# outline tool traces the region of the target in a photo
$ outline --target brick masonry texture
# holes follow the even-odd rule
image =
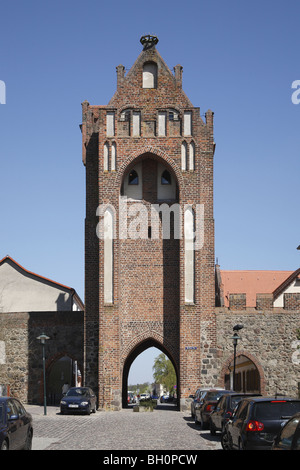
[[[200,116],[200,110],[192,105],[182,89],[181,68],[177,65],[175,77],[171,72],[155,48],[142,51],[126,77],[121,65],[117,68],[118,78],[117,90],[107,106],[92,106],[87,102],[83,103],[83,158],[86,168],[87,201],[86,218],[85,368],[86,380],[99,391],[99,403],[105,408],[119,408],[122,404],[122,394],[126,396],[127,371],[137,351],[143,346],[151,344],[165,351],[172,361],[177,371],[180,398],[187,397],[190,389],[198,386],[200,357],[206,352],[201,350],[200,335],[202,322],[211,325],[206,339],[213,348],[216,342],[215,329],[213,183],[213,113],[208,111],[205,123]],[[157,165],[162,162],[177,181],[177,201],[183,208],[185,204],[203,204],[205,208],[205,231],[203,248],[195,253],[195,301],[192,306],[184,303],[184,259],[183,240],[119,240],[118,235],[114,243],[114,303],[110,306],[105,305],[103,299],[103,240],[96,240],[96,209],[100,203],[110,203],[118,209],[121,186],[127,173],[138,161],[143,163],[143,189],[142,202],[147,206],[158,202],[156,185]],[[195,170],[181,171],[181,145],[193,143],[195,150]],[[122,120],[121,115],[125,109],[138,110],[141,116],[141,135],[133,138],[130,123]],[[143,65],[149,62],[157,63],[157,88],[143,88]],[[117,150],[116,171],[104,171],[104,146],[107,142],[110,150],[113,142]],[[106,136],[106,115],[109,111],[115,114],[115,135],[111,137]],[[183,119],[185,110],[192,113],[192,135],[183,136]],[[158,113],[161,109],[166,112],[166,137],[158,136]],[[178,112],[179,120],[168,120],[168,111],[174,109]],[[99,332],[94,329],[99,321]],[[191,356],[190,345],[195,347]],[[116,227],[119,222],[117,210]]]

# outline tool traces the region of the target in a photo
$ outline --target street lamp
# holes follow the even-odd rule
[[[44,391],[44,415],[48,414],[47,413],[46,402],[46,382],[45,363],[45,345],[46,341],[50,339],[50,338],[43,333],[41,335],[36,338],[40,341],[41,345],[42,343],[43,359],[43,373]]]
[[[233,379],[233,389],[235,392],[236,378],[236,373],[235,375],[236,369],[236,349],[238,341],[242,337],[239,337],[237,331],[241,330],[243,327],[243,325],[242,324],[238,324],[233,327],[233,331],[235,331],[235,332],[231,338],[233,340],[234,352],[234,360]]]

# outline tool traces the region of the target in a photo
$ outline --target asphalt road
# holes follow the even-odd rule
[[[61,415],[58,407],[47,407],[47,415],[44,416],[44,407],[27,405],[25,409],[32,414],[34,431],[32,450],[90,450],[115,451],[149,451],[153,450],[172,451],[190,451],[217,450],[221,449],[220,439],[219,435],[212,437],[209,431],[202,431],[200,427],[195,425],[190,413],[177,411],[172,404],[162,404],[152,412],[134,412],[130,408],[117,412],[108,412],[98,411],[94,414],[89,415]]]

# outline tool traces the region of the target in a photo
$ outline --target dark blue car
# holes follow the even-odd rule
[[[0,397],[0,450],[31,450],[33,432],[32,417],[25,409],[21,402],[15,398],[5,397]]]
[[[68,390],[65,396],[61,399],[60,406],[61,414],[69,412],[83,412],[89,415],[91,412],[95,413],[97,409],[97,399],[95,393],[88,387],[73,387]]]

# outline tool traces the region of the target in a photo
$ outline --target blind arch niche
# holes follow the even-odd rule
[[[143,67],[143,88],[157,88],[157,64],[154,62],[146,62]]]

